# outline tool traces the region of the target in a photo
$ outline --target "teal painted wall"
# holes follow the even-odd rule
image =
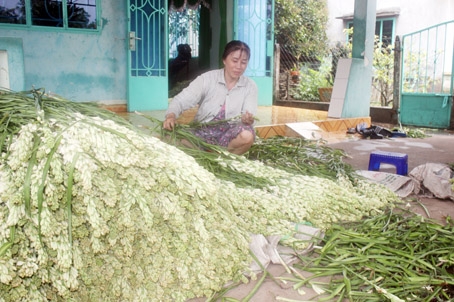
[[[14,75],[10,74],[10,85],[13,90],[28,90],[33,88],[43,88],[49,93],[57,94],[74,101],[89,101],[98,102],[109,105],[127,104],[127,88],[128,48],[127,31],[128,25],[126,0],[101,0],[101,26],[98,32],[79,32],[60,30],[50,27],[17,28],[4,24],[0,24],[0,49],[6,48],[6,41],[14,41],[14,58],[18,60],[13,66],[19,66]],[[262,89],[259,96],[261,105],[271,105],[273,93],[272,83],[265,83],[266,89]],[[214,34],[218,22],[211,20]],[[228,23],[228,29],[233,29],[233,25]],[[228,5],[233,5],[233,1],[227,1]],[[213,14],[213,18],[216,20],[217,14]],[[9,49],[8,57],[12,56]],[[259,85],[264,84],[259,81]]]
[[[273,105],[273,78],[265,77],[249,77],[254,80],[259,90],[258,93],[258,102],[259,106],[269,106]]]
[[[102,24],[99,32],[89,34],[80,32],[58,31],[52,28],[16,29],[0,26],[0,49],[4,48],[3,38],[13,38],[22,43],[24,75],[24,84],[19,84],[20,79],[11,77],[11,88],[15,90],[21,87],[26,90],[33,88],[43,88],[48,92],[54,93],[75,101],[95,101],[107,104],[126,104],[126,71],[127,65],[126,24],[127,20],[126,11],[126,0],[106,0],[101,3]]]

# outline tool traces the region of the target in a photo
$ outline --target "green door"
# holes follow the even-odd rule
[[[401,97],[400,122],[405,125],[444,129],[450,127],[451,114],[452,108],[452,95],[448,94],[422,93],[421,94],[415,93],[410,93],[402,92]]]
[[[274,0],[235,0],[234,38],[249,44],[251,51],[251,58],[245,74],[257,83],[259,91],[259,105],[264,106],[270,106],[273,102],[273,68],[274,46]]]
[[[129,22],[128,35],[128,89],[127,93],[128,111],[140,111],[163,110],[168,107],[167,52],[167,0],[128,0],[128,18]]]
[[[417,126],[435,128],[449,128],[451,123],[451,119],[454,78],[454,50],[453,43],[454,21],[449,21],[409,34],[403,36],[402,41],[402,55],[400,108],[399,115],[401,123],[405,125]]]

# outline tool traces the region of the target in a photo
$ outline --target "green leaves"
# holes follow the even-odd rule
[[[320,177],[335,180],[341,175],[345,175],[351,179],[355,179],[354,172],[351,166],[343,163],[342,158],[346,155],[340,150],[336,150],[324,145],[322,141],[312,141],[301,138],[282,137],[277,136],[266,139],[260,139],[259,137],[246,155],[249,159],[261,161],[267,165],[293,173]]]
[[[311,0],[275,0],[275,27],[277,44],[286,45],[292,45],[296,51],[295,56],[301,56],[316,57],[327,53],[327,40],[325,28],[328,16],[326,9],[326,5],[325,1]]]
[[[454,254],[452,250],[452,243],[454,239],[452,221],[448,220],[444,226],[439,223],[404,210],[398,210],[376,215],[354,223],[331,226],[326,233],[324,246],[316,256],[302,261],[308,260],[308,265],[301,268],[315,274],[311,278],[330,276],[331,283],[325,283],[325,289],[334,297],[348,297],[354,301],[367,297],[367,301],[383,301],[383,296],[390,301],[401,301],[405,298],[413,297],[412,300],[425,301],[447,301],[452,299],[454,294],[454,278],[451,273],[454,266]],[[338,290],[343,283],[347,286]],[[302,280],[302,284],[310,282]]]

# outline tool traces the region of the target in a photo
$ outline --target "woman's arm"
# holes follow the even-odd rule
[[[163,128],[168,130],[172,130],[175,126],[176,120],[184,111],[196,106],[202,97],[203,93],[203,78],[199,75],[195,80],[190,83],[188,87],[184,88],[181,92],[172,99],[166,112],[165,119],[163,123]]]
[[[202,97],[204,88],[204,81],[202,76],[199,76],[194,80],[185,88],[177,95],[172,99],[166,112],[166,116],[172,112],[177,119],[181,113],[187,110],[196,106],[200,101]]]

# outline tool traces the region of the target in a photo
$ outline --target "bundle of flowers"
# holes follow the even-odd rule
[[[221,178],[204,168],[186,153],[111,116],[86,112],[68,101],[43,95],[39,98],[11,93],[0,93],[0,109],[3,121],[2,153],[0,171],[0,301],[183,301],[195,297],[210,297],[230,281],[247,281],[244,275],[252,260],[248,247],[251,234],[284,234],[290,237],[295,232],[294,223],[306,221],[322,229],[340,220],[355,221],[364,215],[380,212],[383,207],[396,201],[396,196],[385,188],[359,179],[355,187],[346,177],[335,180],[293,173],[265,165],[261,162],[226,156],[218,159],[223,165],[233,167],[240,174],[259,179],[267,179],[268,184],[262,187],[240,186],[231,181]],[[28,112],[17,119],[19,107]],[[286,240],[283,244],[295,244],[295,240]]]

